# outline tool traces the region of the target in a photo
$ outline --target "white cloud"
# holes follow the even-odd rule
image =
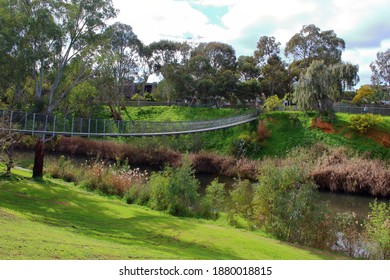
[[[188,2],[183,1],[161,0],[126,1],[122,0],[114,0],[115,6],[121,10],[117,20],[132,26],[134,31],[141,40],[147,44],[161,39],[182,40],[185,34],[191,34],[197,37],[199,36],[209,40],[215,37],[215,40],[224,40],[223,34],[228,32],[219,26],[209,24],[207,16],[192,8]]]
[[[320,1],[302,0],[293,0],[287,1],[279,0],[263,1],[241,0],[152,0],[133,1],[123,0],[113,0],[115,6],[121,10],[118,20],[132,26],[134,31],[143,42],[147,44],[162,39],[183,40],[185,34],[189,34],[201,41],[219,41],[232,44],[238,55],[251,55],[256,47],[256,43],[261,36],[273,36],[282,44],[282,49],[286,42],[305,25],[314,24],[322,30],[334,30],[337,35],[346,41],[347,47],[342,59],[360,65],[360,74],[362,83],[369,83],[371,73],[368,65],[374,60],[378,51],[383,51],[390,47],[390,22],[387,17],[390,9],[390,0],[372,0],[368,1],[354,0],[324,0]],[[228,11],[221,19],[221,25],[211,24],[207,16],[192,7],[191,3],[199,5],[217,7],[227,7]]]

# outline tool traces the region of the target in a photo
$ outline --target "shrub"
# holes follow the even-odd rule
[[[157,173],[153,173],[148,183],[148,187],[150,190],[150,200],[149,202],[152,209],[164,211],[170,214],[180,216],[187,216],[193,214],[193,207],[198,197],[197,189],[199,188],[199,181],[195,178],[193,169],[192,169],[188,158],[185,158],[181,167],[175,168],[169,167],[165,167],[163,171]]]
[[[233,213],[238,214],[243,217],[247,219],[252,219],[253,210],[252,207],[253,192],[252,185],[250,181],[246,179],[243,180],[239,178],[234,180],[235,181],[230,192],[230,196],[231,204],[230,209]]]
[[[364,253],[361,249],[363,247],[364,241],[361,235],[361,231],[362,231],[360,223],[355,213],[343,212],[345,213],[338,213],[334,218],[334,228],[336,232],[337,238],[333,245],[333,250],[342,252],[352,257],[363,257]]]
[[[258,125],[257,132],[257,140],[259,143],[263,140],[267,138],[271,135],[271,133],[267,128],[267,124],[265,120],[260,120]]]
[[[135,94],[131,97],[131,100],[137,100],[135,101],[141,100],[145,100],[145,98],[139,94],[137,93]]]
[[[354,130],[362,134],[363,134],[367,133],[369,129],[375,126],[380,123],[381,120],[380,117],[372,114],[366,114],[362,115],[355,115],[351,117],[350,122],[351,122],[349,127]]]
[[[330,241],[331,236],[320,236],[325,239],[321,240],[316,236],[320,229],[328,228],[325,218],[325,214],[318,205],[317,200],[315,184],[304,176],[305,172],[299,166],[291,165],[285,165],[278,166],[273,162],[269,161],[268,164],[264,164],[260,169],[259,184],[255,186],[255,192],[253,202],[255,220],[259,225],[263,225],[268,232],[283,240],[300,244],[321,247],[325,247]]]
[[[252,155],[256,153],[260,150],[260,146],[258,142],[257,144],[256,138],[257,138],[255,133],[254,132],[252,133],[243,133],[236,139],[232,142],[231,149],[231,153],[234,157],[239,158]]]
[[[66,158],[65,156],[61,155],[58,160],[54,161],[47,161],[45,168],[45,173],[47,173],[54,178],[60,178],[68,182],[70,182],[79,183],[82,179],[82,170],[80,170],[80,168],[75,167],[74,162],[73,164],[72,160]]]
[[[366,234],[368,240],[367,245],[367,250],[370,254],[370,258],[377,259],[382,259],[386,260],[390,259],[390,205],[386,205],[386,203],[379,203],[375,200],[373,204],[370,204],[371,211],[365,224],[365,228]]]
[[[279,109],[282,105],[282,101],[283,100],[279,99],[277,95],[273,95],[273,96],[268,97],[265,102],[264,105],[266,109],[266,111],[273,111]]]
[[[202,198],[201,207],[201,213],[203,217],[207,218],[211,218],[215,220],[219,217],[219,212],[224,210],[225,204],[225,196],[226,198],[225,183],[218,183],[218,179],[214,179],[209,186],[207,186],[204,197]]]
[[[129,187],[124,195],[124,197],[127,203],[130,204],[147,205],[148,202],[150,198],[150,190],[148,187],[149,185],[145,183],[137,182],[136,182]]]

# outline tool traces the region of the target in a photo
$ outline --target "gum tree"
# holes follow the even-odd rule
[[[92,57],[95,53],[97,43],[107,20],[113,17],[116,13],[110,0],[96,0],[92,1],[76,0],[23,0],[11,1],[1,0],[2,10],[15,14],[16,18],[23,23],[23,28],[14,31],[13,36],[8,43],[12,45],[13,57],[24,57],[30,68],[30,76],[34,81],[34,111],[40,113],[51,114],[68,95],[75,86],[89,78],[92,74],[90,70],[93,62]],[[37,139],[33,173],[33,177],[38,178],[42,177],[43,173],[44,147],[47,138],[43,135]],[[45,91],[44,84],[48,87]]]

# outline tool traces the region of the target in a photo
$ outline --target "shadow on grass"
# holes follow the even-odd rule
[[[45,180],[37,182],[31,179],[16,178],[11,181],[3,181],[0,185],[0,206],[20,212],[28,216],[31,220],[62,228],[66,228],[73,232],[94,238],[105,240],[129,246],[140,246],[151,252],[155,252],[154,257],[160,252],[162,256],[174,256],[170,258],[191,259],[239,259],[240,257],[231,252],[204,245],[201,240],[197,242],[197,236],[193,236],[193,241],[181,240],[179,233],[194,230],[194,223],[138,207],[129,206],[117,200],[99,197],[93,194],[81,191],[69,185],[69,189],[54,182]]]

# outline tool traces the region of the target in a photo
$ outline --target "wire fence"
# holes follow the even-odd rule
[[[185,134],[203,132],[226,128],[253,121],[257,118],[255,113],[219,119],[200,121],[157,122],[143,121],[121,121],[102,119],[76,118],[72,117],[62,118],[55,115],[48,115],[33,113],[9,111],[0,111],[1,119],[0,130],[9,129],[21,133],[35,135],[62,135],[75,136],[100,137],[111,136],[109,137],[126,136],[159,136]]]
[[[364,112],[364,107],[347,105],[341,104],[335,104],[334,107],[335,112],[349,113],[352,114],[359,114],[366,113],[375,114],[387,116],[390,116],[390,108],[382,107],[375,107],[367,106],[367,112]]]

